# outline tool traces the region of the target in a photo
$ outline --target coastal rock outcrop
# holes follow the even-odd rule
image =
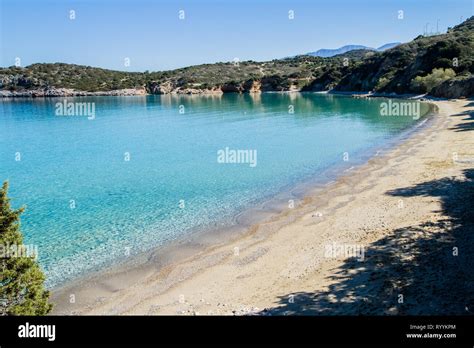
[[[172,81],[167,81],[163,83],[155,82],[157,81],[151,81],[147,86],[147,90],[152,94],[167,94],[172,92],[175,88],[175,86],[170,82]]]
[[[430,94],[436,97],[447,98],[457,98],[473,96],[474,94],[474,77],[472,74],[471,76],[462,78],[456,78],[448,80],[433,89]]]
[[[129,89],[125,89],[106,91],[99,91],[95,92],[81,91],[76,90],[67,88],[36,88],[38,89],[21,90],[17,91],[17,90],[12,91],[8,90],[0,90],[0,98],[31,97],[62,97],[85,96],[123,96],[146,95],[146,91],[145,88]]]
[[[245,82],[243,86],[244,92],[251,93],[258,93],[262,92],[262,86],[261,81],[257,80],[249,80]]]

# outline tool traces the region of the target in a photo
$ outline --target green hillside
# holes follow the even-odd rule
[[[436,96],[455,97],[473,95],[474,49],[474,16],[450,30],[445,34],[425,37],[420,36],[411,41],[383,52],[356,50],[329,58],[301,56],[264,62],[244,61],[246,62],[205,64],[168,71],[154,72],[125,72],[63,63],[45,64],[35,64],[22,68],[18,67],[0,68],[0,90],[18,92],[41,89],[64,88],[90,92],[111,91],[128,88],[145,88],[148,93],[197,93],[207,90],[229,92],[268,91],[282,91],[291,90],[314,91],[332,90],[339,91],[371,91],[383,93],[429,93]]]
[[[461,24],[451,29],[445,34],[427,37],[419,36],[412,41],[380,53],[376,53],[364,59],[351,68],[349,72],[340,79],[340,69],[336,68],[327,72],[324,76],[312,82],[313,83],[305,88],[308,90],[317,90],[331,82],[337,91],[366,91],[405,93],[433,93],[435,88],[446,80],[456,77],[458,81],[471,79],[474,71],[474,16]],[[433,72],[438,79],[431,78],[436,83],[427,83]],[[474,94],[471,89],[470,95]]]

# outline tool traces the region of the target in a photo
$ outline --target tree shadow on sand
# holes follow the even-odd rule
[[[465,169],[463,179],[449,177],[387,192],[388,196],[409,197],[415,196],[436,197],[441,198],[444,219],[434,218],[412,227],[398,229],[389,235],[365,247],[365,260],[348,259],[329,279],[333,281],[326,291],[290,293],[280,297],[278,307],[264,309],[260,314],[265,315],[387,315],[391,314],[424,315],[472,315],[474,311],[474,169]]]
[[[457,116],[466,117],[463,119],[468,121],[469,122],[462,123],[455,126],[451,128],[457,132],[469,131],[474,130],[474,110],[467,110],[453,116]],[[470,103],[465,106],[467,107],[472,107],[474,106],[474,102],[470,102]]]

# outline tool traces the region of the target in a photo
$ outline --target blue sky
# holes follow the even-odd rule
[[[20,58],[22,66],[40,62],[60,62],[80,64],[127,71],[164,70],[198,64],[232,60],[237,57],[241,60],[268,60],[316,50],[322,48],[335,48],[348,44],[359,44],[375,47],[394,41],[407,42],[422,33],[426,24],[434,31],[438,20],[440,32],[472,15],[474,0],[232,0],[4,0],[0,0],[0,43],[1,47],[0,66],[14,66],[16,56]],[[179,10],[184,10],[185,20],[179,20]],[[69,19],[70,10],[75,10],[75,20]],[[398,19],[398,10],[403,10],[404,19]],[[294,10],[294,19],[290,20],[288,16],[290,10]],[[130,66],[125,66],[125,58],[130,58]]]

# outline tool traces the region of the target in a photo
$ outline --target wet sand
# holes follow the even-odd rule
[[[468,100],[434,101],[440,110],[429,125],[388,151],[347,172],[336,181],[311,192],[296,206],[253,226],[249,230],[236,232],[233,238],[216,239],[209,236],[145,255],[131,263],[68,284],[53,291],[54,314],[193,314],[197,315],[220,314],[260,314],[269,315],[292,314],[471,314],[474,310],[474,242],[473,217],[474,141],[473,102]]]

